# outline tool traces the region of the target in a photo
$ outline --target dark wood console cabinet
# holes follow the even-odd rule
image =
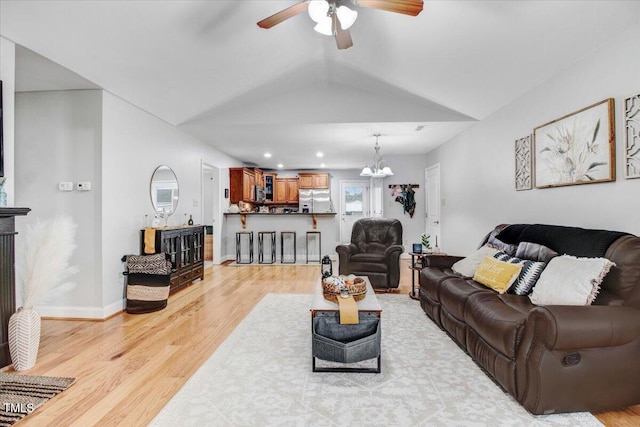
[[[0,368],[11,364],[8,341],[8,327],[9,319],[16,309],[15,292],[15,256],[14,249],[15,223],[15,216],[25,216],[31,210],[28,208],[3,208],[0,208],[0,319],[1,323],[0,334]]]
[[[169,254],[172,265],[172,272],[170,284],[170,292],[173,292],[191,284],[195,279],[204,279],[204,239],[205,233],[204,226],[183,226],[185,227],[166,228],[156,229],[155,244],[156,253],[164,253]],[[141,244],[140,253],[143,253],[144,243],[144,230],[141,231]]]

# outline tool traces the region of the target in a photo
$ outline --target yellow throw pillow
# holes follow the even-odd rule
[[[522,264],[514,264],[501,261],[490,256],[485,256],[474,274],[473,279],[474,280],[494,290],[501,294],[505,293],[518,277],[522,268]]]

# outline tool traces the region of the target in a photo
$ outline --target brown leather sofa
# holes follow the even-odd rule
[[[499,242],[515,245],[532,241],[560,253],[581,257],[604,257],[616,263],[604,280],[596,300],[589,306],[537,306],[532,304],[527,296],[497,293],[467,277],[461,277],[452,271],[451,266],[462,257],[442,256],[427,256],[427,267],[421,271],[419,293],[421,305],[426,314],[472,357],[477,364],[505,390],[533,414],[543,414],[584,411],[595,412],[622,408],[640,403],[640,238],[629,234],[608,231],[544,225],[520,225],[501,226],[486,237],[482,244],[491,236],[500,238]]]
[[[364,218],[355,222],[352,229],[350,245],[339,245],[335,248],[339,256],[339,274],[344,275],[352,274],[359,275],[367,275],[374,288],[398,288],[400,276],[399,258],[403,251],[402,240],[402,225],[399,220],[387,218]]]

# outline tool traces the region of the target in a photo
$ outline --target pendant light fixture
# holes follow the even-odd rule
[[[380,134],[373,134],[376,138],[376,142],[374,147],[375,151],[374,160],[372,166],[365,166],[360,174],[360,176],[366,177],[381,178],[394,175],[392,171],[388,165],[383,167],[384,161],[380,153],[380,147],[378,141]]]

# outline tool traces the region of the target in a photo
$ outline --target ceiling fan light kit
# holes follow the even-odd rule
[[[353,25],[357,17],[358,13],[343,5],[337,6],[337,1],[317,0],[310,0],[308,7],[308,13],[312,20],[318,24],[314,28],[314,30],[321,34],[329,36],[335,36],[335,30],[333,27],[333,21],[332,16],[337,15],[342,30],[346,30]]]
[[[324,18],[329,17],[329,12],[330,6],[328,2],[324,0],[310,0],[308,6],[307,10],[310,17],[314,22],[320,22]]]
[[[316,23],[314,30],[321,34],[335,37],[338,49],[346,49],[354,45],[348,30],[355,22],[358,16],[358,12],[344,5],[348,0],[304,0],[258,22],[257,25],[262,28],[268,29],[288,19],[301,13],[306,9],[312,20]],[[423,0],[350,0],[353,5],[409,15],[416,16],[423,10]]]
[[[346,30],[350,28],[356,20],[358,15],[358,12],[350,9],[344,5],[340,5],[337,9],[336,13],[341,24],[342,30]]]

